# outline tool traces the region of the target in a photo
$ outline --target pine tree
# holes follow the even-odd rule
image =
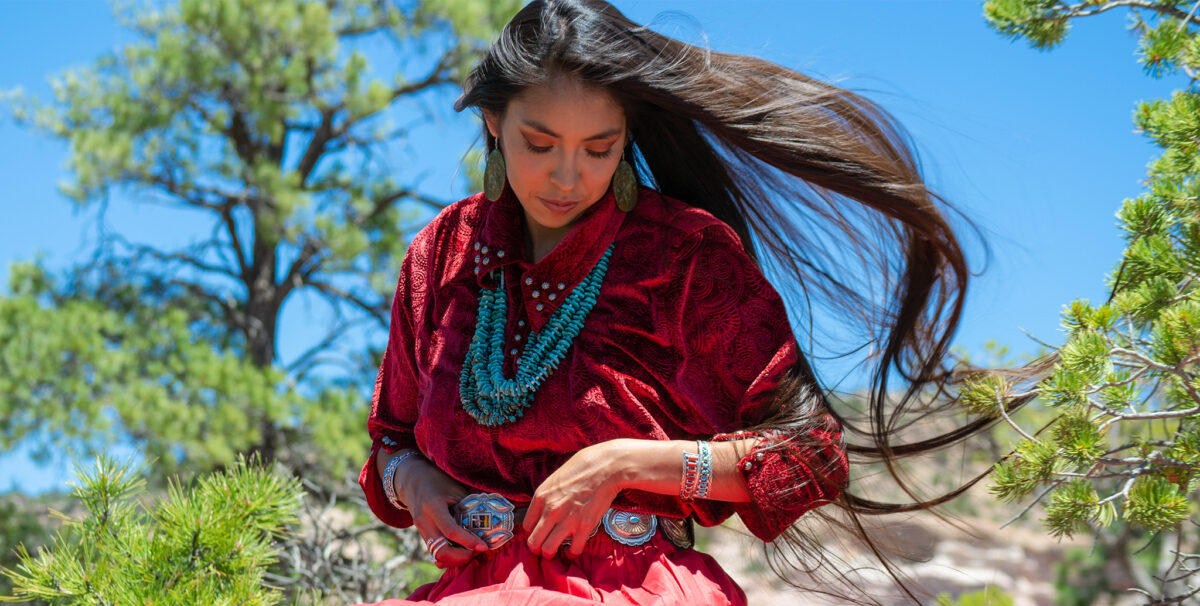
[[[1200,23],[1195,2],[1087,1],[1075,4],[1051,0],[989,0],[984,13],[991,27],[1007,37],[1027,39],[1033,47],[1049,49],[1063,42],[1073,20],[1120,7],[1130,7],[1135,31],[1140,34],[1140,60],[1149,75],[1158,78],[1183,71],[1189,84],[1169,99],[1138,103],[1133,122],[1164,150],[1149,167],[1146,193],[1124,201],[1117,215],[1127,246],[1120,263],[1106,279],[1111,296],[1102,305],[1079,299],[1063,307],[1062,322],[1068,336],[1058,350],[1053,374],[1026,392],[1001,375],[980,376],[963,387],[960,400],[973,413],[1002,417],[1025,438],[992,471],[992,492],[1002,500],[1042,503],[1046,530],[1058,538],[1084,532],[1095,534],[1102,556],[1125,566],[1140,592],[1157,604],[1186,603],[1200,595],[1200,572],[1193,564],[1200,555],[1194,524],[1199,521],[1196,495],[1200,484],[1200,178],[1200,92],[1195,85],[1200,69]],[[1007,402],[1036,393],[1036,403],[1056,412],[1055,422],[1038,432],[1018,426],[1007,413]],[[1147,570],[1131,556],[1137,538],[1157,535],[1166,554],[1155,570]]]
[[[13,597],[0,596],[0,601],[12,602],[37,600],[56,606],[109,604],[176,605],[219,604],[273,605],[281,602],[282,592],[264,583],[264,573],[277,556],[280,539],[296,521],[303,491],[297,479],[278,474],[242,457],[226,471],[202,476],[189,491],[180,482],[172,482],[167,497],[153,505],[139,500],[146,486],[144,477],[102,454],[93,470],[78,470],[74,494],[86,511],[81,519],[58,513],[66,522],[51,544],[34,556],[21,548],[18,569],[2,569],[15,588]]]
[[[0,297],[0,451],[35,436],[42,457],[69,449],[84,458],[120,442],[134,446],[153,464],[144,475],[149,491],[168,489],[164,478],[232,468],[244,452],[281,464],[304,483],[304,534],[292,537],[271,582],[294,591],[303,584],[349,603],[384,599],[428,574],[409,554],[424,552],[413,532],[394,534],[368,512],[353,476],[369,448],[363,426],[380,351],[378,339],[346,339],[349,330],[386,334],[390,298],[408,238],[428,216],[450,202],[423,194],[407,164],[381,161],[410,141],[405,125],[429,118],[428,102],[457,88],[467,68],[519,6],[521,0],[137,0],[117,4],[118,20],[135,41],[55,80],[53,98],[43,101],[13,90],[0,97],[17,122],[68,144],[70,177],[61,188],[78,206],[97,208],[101,238],[90,260],[58,274],[35,263],[13,266],[9,296]],[[105,228],[105,209],[114,204],[167,206],[200,237],[178,246],[152,246]],[[309,350],[287,361],[279,358],[279,319],[302,292],[326,302],[334,318]],[[373,65],[369,47],[395,50]]]

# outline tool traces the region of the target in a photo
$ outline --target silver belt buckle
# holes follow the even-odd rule
[[[515,506],[502,495],[495,493],[477,493],[466,496],[452,508],[456,522],[461,526],[485,541],[490,549],[497,549],[513,538],[515,525]]]
[[[453,506],[453,513],[457,523],[483,540],[491,550],[502,546],[514,537],[515,521],[515,506],[502,495],[495,493],[476,493],[467,496]],[[640,546],[650,541],[660,528],[669,540],[678,547],[686,549],[694,545],[689,520],[662,518],[660,523],[659,516],[609,508],[600,525],[613,540],[626,546]],[[600,527],[596,527],[589,537],[594,536]],[[569,537],[562,545],[570,544]]]
[[[650,514],[638,513],[611,508],[606,512],[602,523],[606,532],[611,538],[619,543],[629,546],[638,546],[649,542],[657,530],[657,516]]]

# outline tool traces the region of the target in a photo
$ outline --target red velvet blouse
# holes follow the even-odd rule
[[[377,379],[368,426],[374,446],[359,478],[373,513],[396,528],[411,526],[411,516],[387,502],[374,458],[380,449],[415,447],[442,470],[474,490],[500,493],[518,505],[529,502],[538,484],[582,447],[618,438],[727,440],[751,436],[736,432],[766,417],[770,391],[797,360],[798,350],[781,298],[745,253],[733,229],[706,212],[641,187],[634,211],[620,212],[610,193],[583,213],[562,241],[537,264],[528,260],[521,207],[509,188],[494,204],[479,193],[447,207],[414,238],[404,259],[392,307],[389,341]],[[493,427],[482,426],[465,412],[459,399],[460,370],[474,332],[480,287],[495,287],[490,270],[503,269],[510,303],[505,348],[520,351],[531,330],[537,332],[612,243],[615,248],[597,301],[562,362],[540,388],[531,407],[516,421]],[[766,440],[738,462],[752,499],[747,503],[695,500],[635,490],[621,491],[612,507],[676,517],[693,516],[700,525],[713,526],[737,512],[753,534],[769,542],[807,510],[835,499],[846,478],[847,465],[839,431],[812,430],[802,446],[765,449]],[[828,470],[829,482],[820,481],[807,467]],[[514,374],[509,354],[504,374]],[[787,436],[760,436],[776,442]]]

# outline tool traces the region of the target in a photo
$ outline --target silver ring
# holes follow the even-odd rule
[[[449,540],[445,536],[441,536],[426,543],[432,557],[436,560],[437,556],[439,550],[445,547],[449,544]]]

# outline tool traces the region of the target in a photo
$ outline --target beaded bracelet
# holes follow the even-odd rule
[[[413,455],[420,453],[416,450],[410,450],[391,459],[386,466],[384,471],[382,480],[385,493],[390,503],[399,510],[407,510],[406,506],[400,502],[395,492],[394,480],[395,472],[401,462]]]
[[[697,440],[699,453],[683,451],[683,458],[684,471],[681,484],[680,495],[683,500],[692,500],[698,498],[707,498],[711,487],[712,467],[712,460],[711,449],[707,441]]]
[[[712,456],[710,447],[707,441],[698,440],[699,451],[699,474],[696,485],[695,492],[695,498],[704,499],[708,498],[709,491],[711,486],[712,472]]]
[[[696,483],[699,457],[697,453],[683,451],[683,475],[680,490],[680,497],[684,500],[691,500],[694,492]]]

